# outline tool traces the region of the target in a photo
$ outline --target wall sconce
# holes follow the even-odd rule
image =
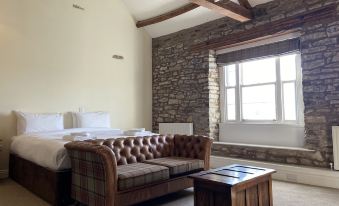
[[[85,8],[80,6],[81,5],[75,4],[73,4],[73,8],[81,10],[83,10],[84,12]]]
[[[113,55],[112,57],[113,59],[122,60],[124,59],[124,57],[120,55]]]

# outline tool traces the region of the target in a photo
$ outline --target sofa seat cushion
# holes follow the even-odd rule
[[[135,163],[131,164],[123,165],[117,167],[118,179],[118,190],[125,190],[131,188],[148,184],[163,180],[169,179],[169,170],[167,167],[156,165],[141,163]]]
[[[144,161],[144,163],[158,165],[168,167],[170,175],[177,175],[185,173],[187,173],[201,169],[204,169],[204,162],[203,160],[187,158],[177,157],[166,157],[164,158],[160,158],[148,160]]]

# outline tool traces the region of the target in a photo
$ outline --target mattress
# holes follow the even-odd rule
[[[54,170],[60,170],[67,169],[71,168],[70,160],[64,147],[64,145],[70,141],[65,140],[64,137],[73,133],[87,132],[94,136],[98,139],[116,138],[123,137],[123,131],[119,129],[95,128],[74,128],[72,129],[67,129],[59,131],[46,132],[32,133],[13,137],[10,149],[11,149],[11,153],[15,154],[25,159],[35,163],[41,166]]]

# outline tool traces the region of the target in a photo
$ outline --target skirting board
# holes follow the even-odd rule
[[[8,170],[0,170],[0,179],[3,179],[8,178]]]
[[[312,185],[317,186],[326,187],[339,189],[339,171],[332,171],[329,169],[312,168],[308,167],[302,167],[287,165],[255,161],[240,159],[231,158],[215,156],[211,156],[211,167],[214,168],[220,167],[233,164],[240,164],[249,165],[274,169],[278,172],[273,175],[273,179],[290,182],[297,183]]]

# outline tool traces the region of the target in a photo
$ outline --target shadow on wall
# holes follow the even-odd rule
[[[72,128],[73,126],[73,122],[72,113],[70,112],[68,112],[63,115],[64,119],[64,127],[65,129]]]
[[[14,111],[9,113],[0,113],[0,140],[1,138],[4,142],[5,141],[11,137],[15,135],[16,135],[16,119]]]
[[[0,153],[0,170],[5,169],[7,169],[8,165],[9,150],[10,140],[12,136],[16,135],[16,119],[14,111],[9,113],[0,113],[0,138],[2,141],[2,146],[3,144],[2,150]]]

